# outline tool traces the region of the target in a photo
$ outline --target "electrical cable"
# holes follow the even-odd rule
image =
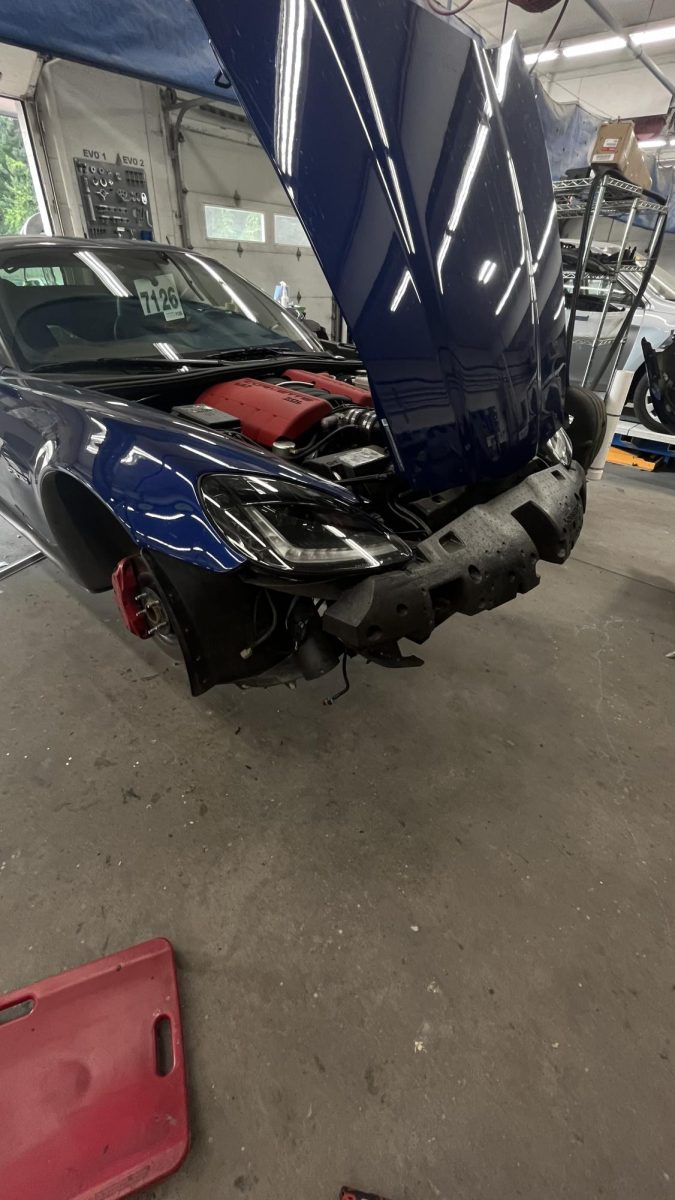
[[[339,691],[330,697],[323,700],[323,706],[331,706],[340,698],[346,694],[350,689],[350,683],[347,671],[347,662],[348,656],[346,651],[342,658],[342,671],[344,682],[344,687]]]
[[[570,0],[565,0],[546,39],[530,69],[530,76],[537,65],[540,55],[546,50],[557,31],[568,7]]]
[[[317,450],[322,448],[326,444],[334,437],[338,434],[343,434],[351,429],[359,427],[342,426],[331,430],[316,442],[312,443],[307,449],[308,454],[310,453],[314,454]]]
[[[593,115],[597,116],[603,121],[613,120],[612,112],[602,111],[585,99],[583,107]],[[559,77],[556,76],[555,83],[556,88],[565,92],[570,96],[577,105],[580,103],[579,96],[559,81]]]
[[[464,0],[464,3],[453,9],[448,8],[438,0],[426,0],[427,7],[436,14],[442,16],[455,16],[464,11],[474,0]]]
[[[504,14],[503,17],[502,26],[499,45],[503,44],[504,40],[509,8],[509,0],[505,0]]]
[[[267,629],[251,643],[249,650],[252,651],[268,639],[275,631],[277,624],[277,614],[276,609],[268,591],[266,589],[264,593],[269,603],[272,615],[272,622],[268,629]],[[260,597],[263,593],[259,593],[256,599],[256,603],[254,607],[254,632],[257,625],[257,610]]]

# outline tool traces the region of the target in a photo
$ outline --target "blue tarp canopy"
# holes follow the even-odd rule
[[[147,0],[123,0],[119,6],[102,5],[96,0],[0,0],[0,40],[39,52],[68,59],[222,100],[237,100],[228,81],[221,76],[220,67],[200,19],[190,0],[161,0],[152,6]]]
[[[586,167],[589,163],[602,118],[591,114],[576,102],[561,104],[554,102],[540,86],[537,90],[537,101],[545,137],[552,177],[556,180],[563,178],[567,169]],[[652,189],[668,201],[668,212],[666,230],[669,234],[675,232],[675,195],[673,189],[675,171],[670,168],[660,167],[655,154],[644,152],[644,159],[652,178]],[[650,228],[654,225],[651,217],[638,217],[635,224]]]

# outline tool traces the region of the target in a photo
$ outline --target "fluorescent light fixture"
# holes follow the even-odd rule
[[[485,146],[489,130],[489,125],[480,123],[471,150],[463,171],[452,211],[436,257],[437,274],[441,291],[443,290],[442,272],[453,234],[458,227],[464,207],[467,201]]]
[[[399,224],[403,223],[404,227],[404,238],[411,253],[414,251],[413,237],[395,165],[389,154],[387,154],[387,161],[391,178],[396,194],[398,201],[398,210],[400,217]]]
[[[206,271],[225,291],[230,298],[250,321],[258,323],[257,317],[246,305],[234,290],[222,277],[209,261],[188,252],[186,252],[185,256],[196,263]]]
[[[385,126],[374,86],[358,36],[347,0],[341,0],[341,4],[347,25],[353,42],[363,79],[368,95],[379,132],[385,147],[390,147]]]
[[[553,228],[555,222],[557,218],[557,205],[554,201],[548,217],[547,223],[542,235],[541,240],[536,257],[537,265],[542,257],[549,237]]]
[[[494,274],[497,268],[496,262],[492,260],[485,260],[480,269],[477,278],[479,283],[487,284]]]
[[[556,49],[546,49],[539,52],[528,53],[524,55],[524,60],[525,64],[530,65],[535,63],[539,63],[553,61],[559,57],[559,51]]]
[[[279,63],[275,125],[275,146],[281,169],[288,176],[292,176],[294,155],[296,150],[296,129],[299,95],[303,69],[302,62],[306,16],[305,0],[285,0],[280,13],[278,40],[278,59]]]
[[[169,343],[163,342],[155,342],[153,344],[158,351],[167,359],[178,362],[180,357],[175,350]]]
[[[392,298],[390,305],[390,311],[395,312],[398,308],[403,298],[408,287],[412,281],[412,277],[409,270],[405,270],[398,286]]]
[[[638,145],[641,150],[648,149],[656,149],[664,147],[667,145],[666,139],[658,138],[650,139],[638,141]]]
[[[504,293],[495,310],[495,315],[499,316],[508,300],[515,286],[521,271],[521,266],[518,266],[513,274],[509,283]]]
[[[675,24],[658,28],[654,28],[642,30],[630,35],[630,39],[635,45],[652,44],[667,41],[675,39]]]
[[[495,79],[495,84],[498,100],[503,100],[505,94],[511,58],[515,38],[514,34],[508,42],[503,45],[498,53],[497,64],[497,69]]]
[[[627,47],[627,42],[625,38],[616,36],[613,37],[569,45],[564,47],[562,51],[563,56],[567,58],[572,58],[587,55],[606,53],[623,49]]]
[[[628,43],[624,38],[617,36],[571,44],[564,47],[561,51],[555,48],[545,49],[539,52],[529,52],[524,55],[524,62],[528,65],[556,60],[561,54],[567,58],[574,58],[589,54],[606,53],[626,48]],[[668,25],[655,28],[649,28],[635,32],[629,35],[629,41],[635,45],[655,44],[675,40],[675,25]]]
[[[75,251],[75,256],[93,271],[106,288],[115,296],[119,298],[130,298],[131,293],[113,271],[105,265],[97,255],[89,250]]]

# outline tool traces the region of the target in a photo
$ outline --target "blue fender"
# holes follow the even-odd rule
[[[0,468],[14,475],[14,510],[27,531],[48,547],[53,541],[41,494],[47,476],[62,471],[82,484],[107,506],[139,547],[160,551],[206,570],[220,572],[238,568],[246,559],[229,545],[206,518],[199,494],[199,479],[206,474],[251,473],[302,483],[351,504],[357,503],[348,490],[285,463],[270,453],[247,446],[228,435],[200,427],[136,403],[103,397],[98,393],[23,376],[10,383],[0,381],[0,438],[4,444]]]

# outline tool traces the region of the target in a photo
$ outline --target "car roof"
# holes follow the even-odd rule
[[[0,254],[8,250],[14,250],[27,247],[46,247],[84,249],[100,246],[108,248],[123,249],[153,248],[181,253],[183,248],[164,243],[135,239],[95,239],[42,235],[17,235],[0,237]]]

